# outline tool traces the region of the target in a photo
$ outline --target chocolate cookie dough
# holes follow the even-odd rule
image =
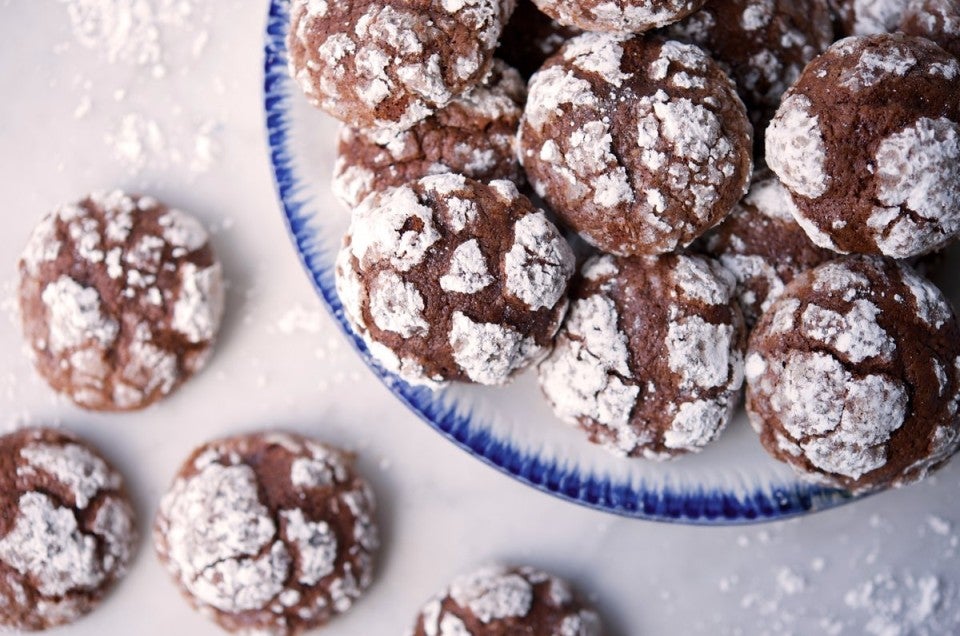
[[[562,25],[539,10],[532,0],[517,0],[516,8],[502,33],[496,56],[517,70],[526,80],[538,70],[546,60],[558,50],[565,41],[583,33],[579,28]]]
[[[801,272],[838,257],[837,253],[814,245],[793,218],[795,207],[789,194],[776,177],[765,169],[755,174],[749,193],[734,209],[724,222],[708,234],[704,243],[706,253],[718,259],[736,278],[737,297],[748,327],[752,327],[763,313],[782,292],[785,286]]]
[[[687,245],[722,220],[747,189],[751,166],[751,127],[743,105],[729,77],[698,47],[671,41],[589,33],[568,41],[531,80],[519,138],[520,158],[532,186],[566,224],[602,251],[623,255],[666,253]]]
[[[798,211],[797,220],[816,245],[837,251],[882,254],[901,259],[930,252],[948,244],[960,231],[960,65],[959,61],[926,39],[896,34],[884,34],[841,40],[806,67],[798,81],[788,91],[766,134],[766,161],[793,195]]]
[[[822,265],[797,277],[764,315],[751,335],[746,365],[748,414],[766,450],[810,479],[857,492],[915,481],[946,461],[960,446],[960,331],[950,305],[938,289],[907,266],[877,256],[851,256]]]
[[[956,57],[960,57],[960,0],[910,0],[906,7],[899,25],[899,30],[905,34],[924,37],[934,42]]]
[[[763,131],[779,105],[781,96],[796,79],[808,62],[821,53],[833,42],[833,30],[830,11],[826,0],[722,0],[708,3],[701,9],[682,21],[669,26],[663,31],[666,37],[700,46],[714,57],[736,82],[738,92],[746,106],[755,130],[756,142],[761,141]],[[761,153],[763,146],[757,143]]]
[[[158,557],[192,605],[228,631],[279,635],[296,634],[323,625],[336,615],[348,610],[371,584],[378,542],[373,495],[366,481],[355,473],[352,455],[296,434],[260,433],[222,439],[202,445],[182,465],[169,492],[162,499],[154,527],[154,542]]]
[[[513,374],[546,353],[565,311],[567,285],[574,269],[573,251],[543,211],[536,209],[511,181],[494,181],[487,185],[450,173],[428,177],[367,197],[354,212],[350,228],[337,261],[336,284],[345,315],[381,364],[410,382],[433,385],[450,380],[503,385]]]
[[[615,33],[642,33],[680,20],[703,6],[707,0],[621,0],[614,2],[607,0],[534,0],[535,4],[545,13],[564,25],[574,26],[584,30]]]
[[[526,84],[515,70],[496,60],[484,85],[477,87],[406,131],[376,130],[361,130],[344,126],[341,130],[333,182],[333,192],[344,205],[351,209],[357,206],[368,194],[433,174],[452,172],[485,182],[497,179],[508,179],[518,183],[523,183],[523,175],[515,152],[514,141],[526,94]]]
[[[585,430],[591,441],[601,444],[615,454],[661,460],[690,452],[698,452],[720,435],[736,405],[742,382],[742,368],[746,337],[742,315],[734,299],[734,277],[716,262],[701,256],[674,254],[662,256],[618,258],[607,255],[589,259],[572,291],[572,303],[551,355],[539,365],[541,387],[558,417]]]
[[[311,103],[352,127],[405,130],[480,83],[489,71],[500,34],[513,9],[514,0],[294,0],[291,7],[291,24],[288,43],[290,71]]]
[[[135,550],[136,536],[134,511],[119,473],[89,444],[64,431],[47,428],[30,428],[0,436],[0,551],[0,627],[10,630],[37,631],[73,622],[96,608],[113,585],[124,576]]]
[[[219,327],[224,301],[220,266],[203,227],[192,217],[150,198],[116,192],[96,193],[76,203],[61,206],[43,218],[31,236],[19,264],[19,299],[24,333],[38,370],[51,387],[83,407],[94,410],[121,411],[140,409],[169,394],[206,364]]]
[[[593,610],[586,607],[576,598],[567,582],[531,567],[487,566],[469,574],[457,577],[446,590],[425,603],[409,636],[465,635],[470,636],[502,636],[527,634],[541,636],[600,636],[603,632],[599,618]]]

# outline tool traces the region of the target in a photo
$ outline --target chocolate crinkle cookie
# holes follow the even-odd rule
[[[516,7],[502,34],[496,55],[518,71],[526,80],[538,70],[546,60],[558,50],[564,42],[583,33],[579,28],[562,25],[538,9],[532,0],[517,0]]]
[[[43,218],[31,236],[19,264],[19,298],[23,329],[37,369],[52,387],[82,407],[95,410],[120,411],[140,409],[169,394],[206,364],[218,331],[224,303],[221,269],[204,228],[193,217],[150,198],[115,192],[91,195],[77,203],[61,206]]]
[[[736,278],[737,296],[747,324],[750,328],[779,296],[787,284],[801,272],[838,257],[835,252],[814,245],[793,218],[795,207],[789,193],[767,169],[756,172],[750,191],[721,225],[709,232],[704,242],[705,252],[717,259]]]
[[[902,259],[936,250],[951,242],[960,230],[960,62],[928,40],[893,33],[841,40],[809,65],[787,93],[766,134],[766,160],[792,194],[798,211],[797,220],[817,245],[840,252],[875,253]]]
[[[642,33],[680,20],[703,6],[707,0],[619,0],[615,2],[610,0],[533,0],[539,9],[563,25],[575,26],[586,31],[594,31],[616,33]]]
[[[68,433],[51,428],[32,428],[17,431],[0,437],[0,547],[0,627],[14,630],[37,631],[72,622],[95,609],[109,590],[125,573],[134,553],[136,539],[135,516],[120,474],[90,445]]]
[[[746,364],[748,414],[766,450],[810,479],[856,492],[910,483],[945,462],[960,446],[960,332],[951,306],[938,289],[907,266],[886,258],[862,255],[846,257],[805,272],[795,279],[761,319],[751,336]]]
[[[871,35],[896,31],[909,0],[829,0],[834,15],[836,32],[839,37]]]
[[[531,567],[486,566],[466,575],[455,578],[446,590],[426,603],[421,610],[413,629],[407,632],[407,636],[519,636],[524,635],[549,636],[600,636],[603,632],[598,615],[578,600],[566,581]]]
[[[192,605],[228,631],[279,635],[296,634],[323,625],[337,614],[347,611],[371,584],[378,537],[374,516],[374,499],[367,482],[355,473],[352,455],[296,434],[261,433],[223,439],[198,447],[182,465],[169,492],[162,499],[154,527],[154,544],[160,560]]]
[[[575,266],[572,249],[543,211],[536,209],[511,181],[494,181],[487,185],[452,173],[427,177],[368,197],[356,209],[336,265],[336,285],[347,318],[382,365],[412,383],[435,385],[450,380],[502,385],[518,371],[546,354],[567,307],[566,290]]]
[[[607,255],[587,260],[572,291],[572,303],[551,355],[539,365],[540,385],[558,417],[585,430],[590,439],[618,455],[636,456],[659,460],[698,451],[717,438],[730,419],[740,392],[746,335],[742,316],[734,298],[734,277],[712,259],[693,255],[673,255],[620,258]]]
[[[960,57],[960,0],[910,0],[905,9],[898,29],[905,34],[924,37],[934,42],[956,57]]]
[[[513,9],[515,0],[293,0],[288,44],[290,71],[310,102],[353,127],[406,129],[480,83],[489,71],[500,34]]]
[[[730,79],[701,48],[673,41],[590,33],[569,40],[532,79],[519,137],[520,158],[530,182],[564,223],[602,251],[622,255],[666,253],[687,245],[722,220],[747,189],[751,168],[751,127],[744,107]]]
[[[340,131],[332,191],[344,205],[352,209],[373,191],[379,191],[433,174],[452,172],[485,182],[497,179],[508,179],[522,184],[523,176],[515,151],[514,142],[526,95],[526,84],[517,72],[496,59],[490,74],[483,85],[456,99],[433,115],[404,131],[355,129],[345,125]]]
[[[833,30],[830,11],[825,0],[725,0],[707,3],[703,8],[682,21],[669,26],[663,32],[669,38],[698,45],[710,53],[735,80],[738,91],[746,106],[758,139],[777,109],[782,95],[797,78],[808,62],[821,53],[833,42]]]

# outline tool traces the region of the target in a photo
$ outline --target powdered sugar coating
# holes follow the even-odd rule
[[[53,387],[86,408],[105,410],[139,409],[163,397],[204,365],[217,333],[224,306],[222,274],[205,230],[192,216],[166,207],[150,197],[136,197],[115,191],[94,194],[75,204],[60,206],[40,222],[21,258],[19,297],[25,335],[34,353],[35,366]]]
[[[330,114],[355,127],[400,130],[408,129],[480,82],[490,68],[493,51],[503,27],[513,8],[513,0],[479,0],[468,2],[445,2],[438,0],[425,0],[414,3],[397,2],[375,3],[356,0],[328,4],[326,12],[311,11],[309,0],[296,0],[292,5],[288,48],[290,52],[290,73],[310,101]]]
[[[614,33],[642,33],[675,22],[690,14],[704,4],[705,0],[627,0],[623,1],[605,0],[534,0],[535,4],[545,13],[561,24],[575,26],[588,31],[596,31]]]
[[[531,80],[519,138],[520,157],[531,183],[565,222],[602,250],[616,254],[663,253],[685,245],[720,219],[743,193],[750,165],[748,121],[729,80],[700,48],[674,42],[649,42],[640,38],[603,34],[585,34],[568,41]]]
[[[897,29],[905,8],[906,0],[833,0],[837,6],[842,28],[846,35],[854,35],[859,36],[891,32]]]
[[[599,636],[601,630],[597,615],[591,610],[584,607],[575,599],[566,582],[531,567],[508,567],[492,565],[455,578],[444,592],[430,599],[422,608],[412,632],[413,636],[468,636],[472,634],[497,633],[505,629],[522,630],[529,633],[580,636]]]
[[[124,491],[121,477],[92,447],[68,434],[51,429],[22,429],[0,437],[0,455],[9,472],[5,475],[0,506],[7,521],[0,543],[0,558],[4,572],[0,577],[4,591],[0,624],[12,629],[37,630],[71,622],[95,608],[111,585],[125,574],[136,539],[133,509]]]
[[[337,613],[345,611],[372,581],[372,558],[379,544],[372,518],[374,501],[366,483],[354,474],[350,460],[338,450],[295,435],[272,433],[224,439],[202,447],[183,465],[170,491],[163,498],[153,534],[158,556],[192,603],[227,629],[254,628],[263,633],[286,634],[321,625]]]
[[[762,319],[752,334],[748,359],[748,412],[768,451],[794,466],[801,474],[856,491],[911,482],[947,457],[937,453],[921,441],[934,435],[938,427],[960,431],[960,419],[942,395],[954,392],[960,377],[946,366],[960,346],[953,338],[958,325],[940,293],[905,266],[890,260],[867,257],[849,257],[808,271],[795,279]],[[902,311],[914,285],[925,299],[915,298],[916,306],[947,307],[938,325],[917,312]],[[775,327],[774,312],[790,314],[798,327],[786,331]]]
[[[698,451],[718,436],[728,421],[741,383],[745,334],[740,312],[732,303],[734,280],[720,266],[701,257],[685,255],[625,259],[604,256],[585,263],[569,314],[556,339],[554,351],[539,367],[541,387],[560,419],[585,429],[591,439],[616,454],[663,459],[682,453]]]
[[[876,253],[903,259],[927,253],[945,245],[960,232],[957,204],[960,199],[960,105],[955,98],[960,62],[925,39],[895,33],[842,39],[808,65],[785,99],[767,134],[767,162],[794,196],[796,219],[815,244],[843,253]]]
[[[574,267],[573,252],[555,226],[508,182],[497,180],[487,185],[450,173],[431,176],[369,196],[355,212],[351,228],[337,263],[337,285],[347,316],[380,362],[409,381],[430,384],[452,379],[488,384],[502,384],[545,352],[566,308],[565,292]]]

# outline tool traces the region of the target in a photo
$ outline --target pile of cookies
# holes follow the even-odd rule
[[[955,0],[867,2],[848,0],[519,0],[407,0],[334,2],[293,0],[288,41],[290,72],[311,102],[343,122],[332,190],[353,215],[336,267],[337,287],[346,317],[380,364],[412,383],[438,386],[454,380],[499,386],[532,365],[556,414],[617,455],[661,459],[701,450],[719,436],[739,404],[745,379],[747,410],[765,448],[809,478],[856,492],[914,481],[945,461],[960,445],[960,334],[952,308],[939,290],[913,269],[960,235],[960,8]]]

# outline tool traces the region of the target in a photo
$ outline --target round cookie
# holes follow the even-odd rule
[[[590,440],[618,455],[662,460],[701,449],[718,437],[728,422],[739,398],[746,336],[742,315],[734,300],[734,277],[712,259],[693,255],[673,255],[619,258],[606,255],[587,260],[571,293],[572,305],[550,356],[539,365],[540,385],[558,417],[585,430]]]
[[[927,40],[895,33],[844,39],[808,65],[797,82],[788,91],[766,134],[766,161],[793,195],[798,221],[816,245],[840,252],[875,253],[903,259],[933,251],[949,243],[960,231],[960,99],[960,62]]]
[[[532,78],[519,137],[520,158],[530,182],[563,222],[603,251],[621,255],[666,253],[687,245],[722,220],[747,189],[751,166],[751,127],[743,105],[729,77],[700,48],[672,41],[589,33],[568,41]]]
[[[202,226],[191,216],[165,206],[153,198],[115,192],[96,193],[76,203],[60,206],[42,219],[34,231],[19,262],[19,299],[24,336],[31,348],[35,366],[50,386],[82,407],[95,410],[124,411],[140,409],[169,394],[205,365],[218,330],[224,303],[221,268]]]
[[[718,260],[736,279],[737,297],[748,327],[752,327],[763,313],[782,292],[785,286],[801,272],[838,257],[836,252],[814,245],[794,219],[792,212],[795,207],[789,194],[776,177],[766,170],[755,173],[751,189],[722,224],[707,234],[705,242],[705,252]]]
[[[351,209],[372,192],[403,184],[427,175],[452,172],[482,181],[506,179],[521,183],[524,178],[513,145],[525,98],[526,88],[524,81],[515,70],[496,59],[485,84],[456,99],[433,115],[404,131],[354,129],[347,126],[342,127],[338,143],[338,155],[332,185],[333,192],[344,205]]]
[[[909,35],[925,37],[934,42],[956,57],[960,58],[960,0],[910,0],[903,14],[898,30]]]
[[[543,211],[539,210],[508,181],[494,181],[487,185],[450,173],[426,177],[367,197],[354,212],[350,228],[337,261],[336,285],[346,316],[378,362],[411,383],[436,385],[449,380],[468,381],[483,384],[501,384],[547,352],[565,311],[567,285],[575,267],[571,248]]]
[[[529,79],[543,64],[551,56],[568,40],[582,33],[580,29],[562,25],[539,10],[532,0],[517,0],[516,7],[501,36],[496,55],[518,71],[525,79]]]
[[[339,0],[293,0],[288,45],[290,72],[312,104],[353,127],[405,130],[480,83],[489,71],[500,34],[513,9],[514,0]]]
[[[93,447],[69,433],[49,428],[21,429],[0,437],[0,536],[0,628],[22,631],[42,630],[72,622],[95,609],[115,583],[124,576],[135,551],[136,533],[134,511],[120,475]]]
[[[938,289],[907,266],[881,257],[861,255],[829,262],[796,277],[760,321],[751,335],[746,365],[748,414],[767,451],[808,478],[856,492],[913,482],[946,461],[960,445],[960,331],[950,305]]]
[[[808,62],[821,53],[833,42],[833,29],[830,10],[825,0],[725,0],[721,2],[709,2],[703,8],[682,21],[669,26],[664,31],[664,35],[672,39],[698,45],[712,55],[732,77],[745,104],[756,132],[755,142],[762,154],[762,133],[778,106],[782,95],[797,78]]]
[[[689,15],[704,5],[707,0],[621,0],[615,3],[608,0],[533,0],[540,10],[553,18],[562,25],[574,26],[587,31],[617,33],[642,33],[678,21]]]
[[[348,610],[371,584],[375,557],[379,546],[372,493],[366,481],[355,473],[352,455],[298,435],[282,433],[260,433],[227,438],[201,445],[181,466],[172,486],[161,502],[153,531],[157,555],[191,605],[229,631],[277,635],[296,634],[323,625],[333,617]]]
[[[896,31],[904,12],[908,0],[829,0],[835,16],[835,26],[838,37],[871,35]]]
[[[409,636],[428,636],[460,634],[478,636],[536,635],[541,636],[600,636],[603,632],[599,618],[595,611],[584,606],[575,596],[567,582],[532,567],[507,567],[494,565],[481,568],[471,573],[455,578],[447,588],[424,605]]]

